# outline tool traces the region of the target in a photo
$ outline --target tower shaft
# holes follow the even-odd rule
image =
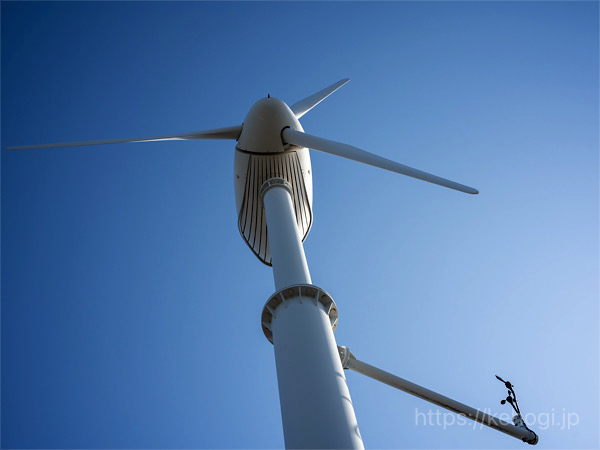
[[[337,312],[334,301],[321,289],[311,285],[311,279],[295,217],[289,184],[283,179],[270,179],[263,186],[262,193],[266,216],[276,292],[267,303],[263,316],[263,326],[267,316],[269,331],[274,346],[285,443],[287,449],[305,448],[310,449],[364,449],[332,328],[337,322]]]

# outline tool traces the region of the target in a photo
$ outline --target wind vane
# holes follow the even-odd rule
[[[525,425],[517,406],[513,425],[357,360],[346,347],[337,347],[333,332],[337,326],[338,314],[336,303],[325,290],[312,284],[309,270],[302,244],[312,225],[312,178],[309,148],[360,162],[466,193],[478,194],[474,188],[415,169],[352,146],[305,133],[298,119],[350,80],[344,79],[290,106],[269,95],[253,104],[242,125],[181,134],[11,147],[6,149],[13,150],[175,140],[235,139],[234,184],[239,230],[243,239],[260,261],[272,267],[276,291],[266,302],[261,317],[263,333],[274,346],[285,443],[287,449],[306,448],[364,449],[343,369],[349,368],[476,421],[532,444],[537,443],[537,435]]]

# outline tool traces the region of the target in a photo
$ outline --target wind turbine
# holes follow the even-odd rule
[[[390,160],[350,145],[318,137],[304,132],[298,119],[350,80],[344,79],[290,106],[275,97],[262,98],[253,105],[241,125],[180,134],[9,147],[9,150],[32,149],[175,140],[235,139],[234,184],[239,230],[243,239],[260,261],[272,267],[276,292],[266,302],[261,317],[263,332],[274,348],[286,448],[364,448],[343,370],[350,368],[533,444],[537,442],[537,436],[521,422],[514,419],[515,425],[501,421],[448,398],[358,361],[345,347],[337,347],[333,332],[337,326],[338,314],[335,302],[325,290],[312,284],[309,270],[302,244],[312,225],[312,178],[309,148],[367,164],[466,193],[478,194],[476,189]]]

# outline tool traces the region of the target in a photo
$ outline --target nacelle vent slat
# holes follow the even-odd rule
[[[303,179],[299,158],[296,152],[288,152],[269,155],[250,155],[243,202],[238,218],[238,225],[240,233],[248,245],[259,259],[267,265],[271,266],[271,258],[264,207],[259,192],[263,183],[270,178],[283,178],[291,184],[293,192],[292,199],[298,228],[303,241],[307,236],[312,224],[312,213]]]

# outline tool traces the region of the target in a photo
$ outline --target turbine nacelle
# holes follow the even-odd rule
[[[283,131],[291,129],[304,132],[293,110],[284,101],[269,97],[259,100],[250,108],[242,126],[242,131],[237,143],[234,161],[234,188],[238,218],[238,228],[242,237],[252,251],[264,264],[271,265],[270,247],[263,203],[260,195],[261,185],[271,178],[279,178],[287,180],[292,189],[292,199],[296,216],[298,229],[302,240],[306,238],[312,224],[312,181],[310,157],[307,148],[285,144],[282,137]]]
[[[269,97],[258,100],[250,109],[244,121],[242,128],[242,132],[237,143],[236,148],[242,151],[258,154],[283,152],[289,149],[290,144],[284,144],[281,135],[284,128],[291,128],[298,131],[304,131],[294,113],[286,103],[281,100],[276,98]]]

